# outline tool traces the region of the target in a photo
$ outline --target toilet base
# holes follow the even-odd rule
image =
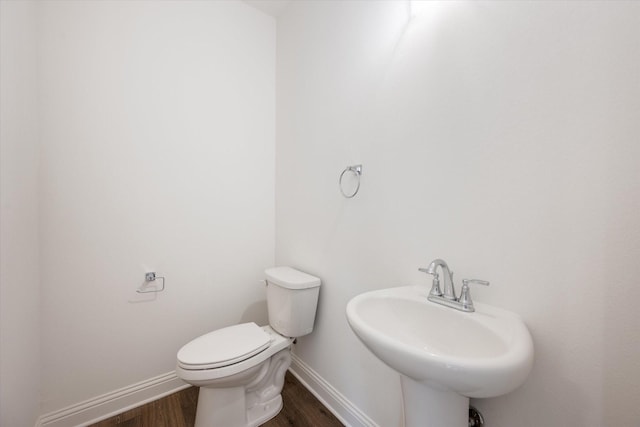
[[[283,401],[281,395],[279,395],[267,402],[256,405],[247,411],[247,415],[248,427],[256,427],[265,423],[276,416],[281,410],[283,406]]]
[[[265,423],[276,416],[281,410],[283,406],[283,401],[281,395],[279,395],[266,402],[262,402],[247,410],[245,406],[244,394],[245,390],[240,387],[232,389],[225,389],[222,391],[214,389],[201,388],[198,400],[198,406],[195,427],[257,427]],[[215,405],[210,403],[215,400]]]
[[[260,365],[255,374],[248,384],[232,387],[213,387],[201,386],[199,392],[195,427],[256,427],[263,424],[277,415],[282,408],[283,404],[281,393],[284,383],[284,377],[291,362],[290,347],[275,354]]]

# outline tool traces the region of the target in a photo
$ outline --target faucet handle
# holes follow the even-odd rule
[[[442,296],[443,294],[440,288],[440,284],[439,277],[437,271],[433,271],[427,268],[419,268],[418,270],[425,273],[429,274],[433,276],[432,287],[430,291],[430,295],[437,296]]]
[[[463,279],[462,281],[463,285],[461,289],[461,293],[458,301],[461,305],[463,310],[466,311],[471,312],[475,311],[471,297],[469,288],[468,284],[479,284],[485,286],[489,286],[490,282],[482,280],[476,279]]]
[[[468,288],[468,284],[478,284],[486,286],[490,286],[490,282],[478,279],[463,279],[463,286],[467,286]]]
[[[424,273],[437,276],[437,274],[436,272],[432,272],[427,268],[420,268],[418,269],[420,272],[424,272]]]

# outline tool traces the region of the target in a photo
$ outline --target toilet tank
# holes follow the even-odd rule
[[[275,267],[265,270],[267,285],[267,297],[268,313],[270,326],[283,336],[290,337],[299,337],[311,333],[314,326],[320,283],[320,279],[290,267]]]

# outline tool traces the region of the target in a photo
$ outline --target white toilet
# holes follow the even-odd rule
[[[282,407],[281,392],[286,371],[291,363],[291,344],[295,338],[308,334],[313,330],[320,283],[320,279],[289,267],[276,267],[265,270],[267,286],[267,298],[269,326],[260,327],[253,323],[240,324],[217,330],[194,339],[178,351],[176,372],[178,377],[191,384],[200,387],[195,427],[250,427],[259,426],[277,415]]]

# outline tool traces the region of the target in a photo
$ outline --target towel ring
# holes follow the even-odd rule
[[[340,190],[342,194],[345,198],[352,198],[358,193],[360,186],[360,178],[362,174],[362,165],[357,165],[349,166],[344,169],[340,175],[339,180],[339,184]],[[350,194],[345,193],[342,185],[342,181],[344,176],[346,172],[352,172],[357,180],[357,184],[355,190]]]

